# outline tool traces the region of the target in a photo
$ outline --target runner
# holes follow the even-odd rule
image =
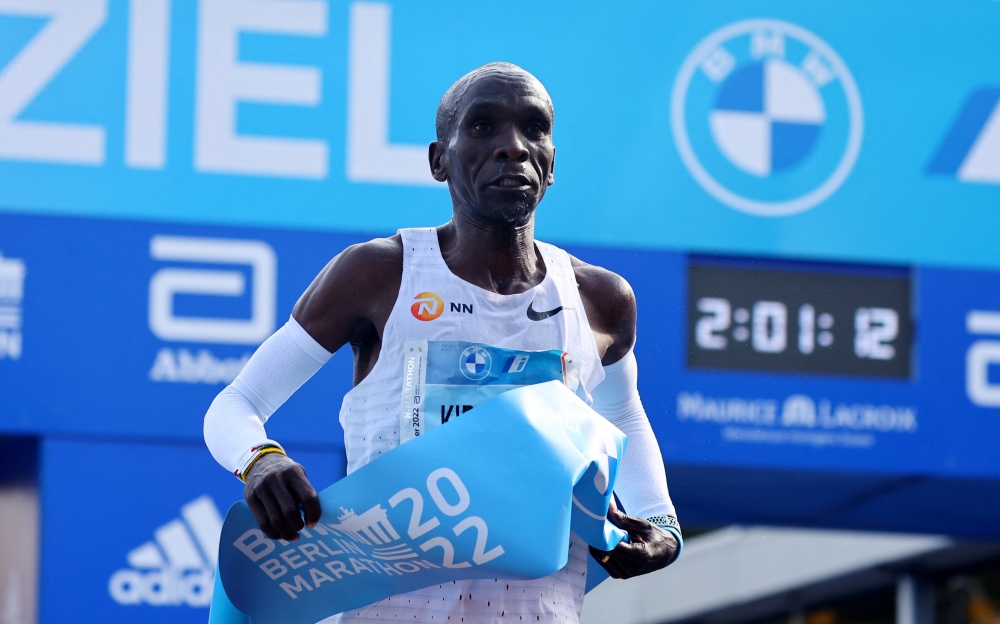
[[[636,302],[630,286],[619,275],[576,259],[560,249],[534,239],[535,210],[554,179],[553,104],[543,85],[527,71],[508,63],[490,63],[460,78],[442,97],[436,117],[437,140],[428,148],[432,176],[448,184],[453,206],[452,220],[437,228],[403,229],[394,236],[352,246],[331,260],[296,304],[291,319],[259,348],[236,380],[215,399],[205,419],[205,439],[216,460],[246,482],[245,498],[261,529],[272,539],[294,540],[303,525],[313,526],[320,517],[319,502],[302,466],[288,458],[278,443],[267,438],[263,423],[342,346],[349,343],[354,353],[354,387],[344,398],[340,413],[350,473],[399,445],[404,341],[466,341],[525,351],[562,350],[580,364],[580,379],[595,408],[628,436],[628,448],[619,472],[616,493],[628,515],[612,507],[608,517],[630,537],[611,552],[590,551],[614,578],[627,578],[666,567],[679,553],[681,536],[669,495],[660,452],[638,396],[635,356]],[[331,618],[324,622],[404,620],[411,622],[491,622],[501,617],[524,621],[578,621],[582,607],[588,554],[584,543],[573,535],[568,565],[549,577],[533,580],[475,580],[430,587]]]

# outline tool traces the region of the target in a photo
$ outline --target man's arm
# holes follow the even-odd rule
[[[260,347],[234,382],[216,398],[205,417],[206,443],[218,461],[246,481],[245,498],[260,527],[270,537],[294,541],[303,525],[314,526],[321,514],[318,498],[302,467],[287,457],[276,442],[268,440],[263,425],[273,412],[329,359],[333,352],[350,341],[355,354],[355,384],[369,373],[377,357],[383,328],[397,296],[402,272],[402,248],[398,236],[353,246],[341,253],[326,266],[296,304],[291,319]],[[305,523],[300,512],[300,505],[305,514]]]
[[[621,463],[616,493],[631,515],[627,515],[612,505],[608,515],[611,522],[628,533],[629,539],[608,553],[591,548],[592,554],[614,578],[627,578],[661,569],[676,559],[680,549],[680,534],[668,490],[661,454],[638,395],[636,362],[632,350],[636,336],[636,303],[633,291],[624,279],[610,271],[584,263],[574,258],[573,263],[583,302],[602,357],[606,378],[593,392],[594,408],[629,437],[629,448]]]

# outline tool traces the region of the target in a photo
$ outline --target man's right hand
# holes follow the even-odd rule
[[[318,495],[307,479],[304,468],[281,453],[268,453],[257,460],[247,475],[244,493],[246,501],[260,528],[270,539],[298,540],[298,532],[303,526],[314,527],[322,515]]]

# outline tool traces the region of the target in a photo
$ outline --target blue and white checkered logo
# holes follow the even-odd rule
[[[464,350],[461,355],[459,365],[460,370],[464,376],[471,380],[480,380],[484,378],[489,374],[492,363],[492,359],[490,353],[481,347],[473,346]]]
[[[1000,184],[1000,87],[980,88],[971,94],[927,168],[928,173],[953,176],[964,182],[975,182]]]
[[[812,33],[796,25],[775,20],[749,20],[728,25],[704,38],[685,60],[674,85],[671,111],[673,132],[681,158],[693,177],[707,192],[726,205],[748,213],[765,216],[789,215],[807,210],[828,198],[847,179],[860,149],[863,127],[860,97],[850,72],[834,50]]]

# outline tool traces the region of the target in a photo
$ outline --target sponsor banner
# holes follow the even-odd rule
[[[356,231],[442,222],[449,213],[449,195],[429,174],[426,145],[435,138],[434,117],[439,98],[456,78],[483,62],[507,59],[535,72],[548,88],[558,111],[559,184],[547,196],[538,230],[541,237],[566,242],[849,260],[1000,267],[1000,250],[993,238],[1000,220],[1000,59],[992,46],[1000,15],[995,3],[922,0],[902,11],[893,6],[857,0],[806,6],[792,0],[742,5],[717,0],[695,3],[633,2],[627,8],[595,0],[551,2],[537,8],[534,19],[545,26],[545,38],[532,37],[516,22],[493,24],[488,34],[469,27],[469,16],[493,9],[485,1],[419,7],[402,1],[252,0],[149,1],[87,0],[34,3],[0,0],[0,205],[31,212]],[[174,351],[175,368],[226,369],[192,351],[193,364]],[[430,31],[449,43],[447,55],[425,41]],[[626,144],[629,157],[620,159],[608,147]]]
[[[484,401],[515,388],[559,379],[589,404],[592,400],[580,383],[580,362],[564,351],[522,351],[484,344],[455,341],[407,341],[404,345],[402,366],[403,386],[400,417],[400,443],[404,443],[469,411]]]
[[[627,441],[624,435],[557,380],[509,391],[481,404],[458,421],[427,433],[374,460],[320,493],[324,514],[314,529],[304,529],[295,543],[266,538],[244,502],[234,504],[226,518],[219,551],[221,579],[228,599],[253,622],[310,624],[331,615],[367,605],[393,595],[464,578],[540,578],[556,572],[567,563],[571,531],[599,550],[612,550],[625,536],[624,532],[605,520],[619,466]],[[475,454],[460,450],[476,447]]]
[[[222,520],[221,511],[242,498],[242,484],[214,462],[206,448],[198,445],[68,441],[48,438],[42,442],[40,485],[45,518],[42,524],[40,623],[49,624],[80,620],[82,612],[89,621],[132,623],[203,623],[208,619]],[[336,446],[326,450],[299,450],[290,444],[289,453],[306,467],[317,488],[329,484],[343,474],[344,462]]]
[[[1000,435],[1000,273],[927,267],[907,268],[721,259],[672,253],[571,247],[572,254],[625,276],[635,289],[639,311],[637,347],[640,391],[667,463],[990,477],[1000,476],[1000,459],[979,441]],[[164,437],[201,444],[203,414],[216,394],[230,381],[266,334],[282,323],[313,276],[342,248],[368,237],[359,235],[10,215],[0,215],[3,311],[17,328],[19,355],[0,357],[0,373],[9,391],[0,396],[0,429],[11,432]],[[343,444],[337,413],[352,378],[352,354],[344,348],[268,422],[268,433],[284,443]],[[414,302],[414,314],[463,315],[461,306],[437,301]],[[500,358],[491,367],[531,370],[531,362]],[[474,372],[486,365],[483,353],[469,353],[465,360]]]
[[[216,394],[234,379],[259,344],[288,319],[295,301],[330,258],[362,237],[327,234],[205,227],[0,215],[0,370],[5,386],[19,391],[4,392],[0,404],[0,429],[17,432],[77,432],[151,435],[201,440],[203,415]],[[342,396],[351,386],[352,357],[348,349],[334,357],[268,424],[269,431],[281,441],[342,444],[342,432],[337,419]]]

